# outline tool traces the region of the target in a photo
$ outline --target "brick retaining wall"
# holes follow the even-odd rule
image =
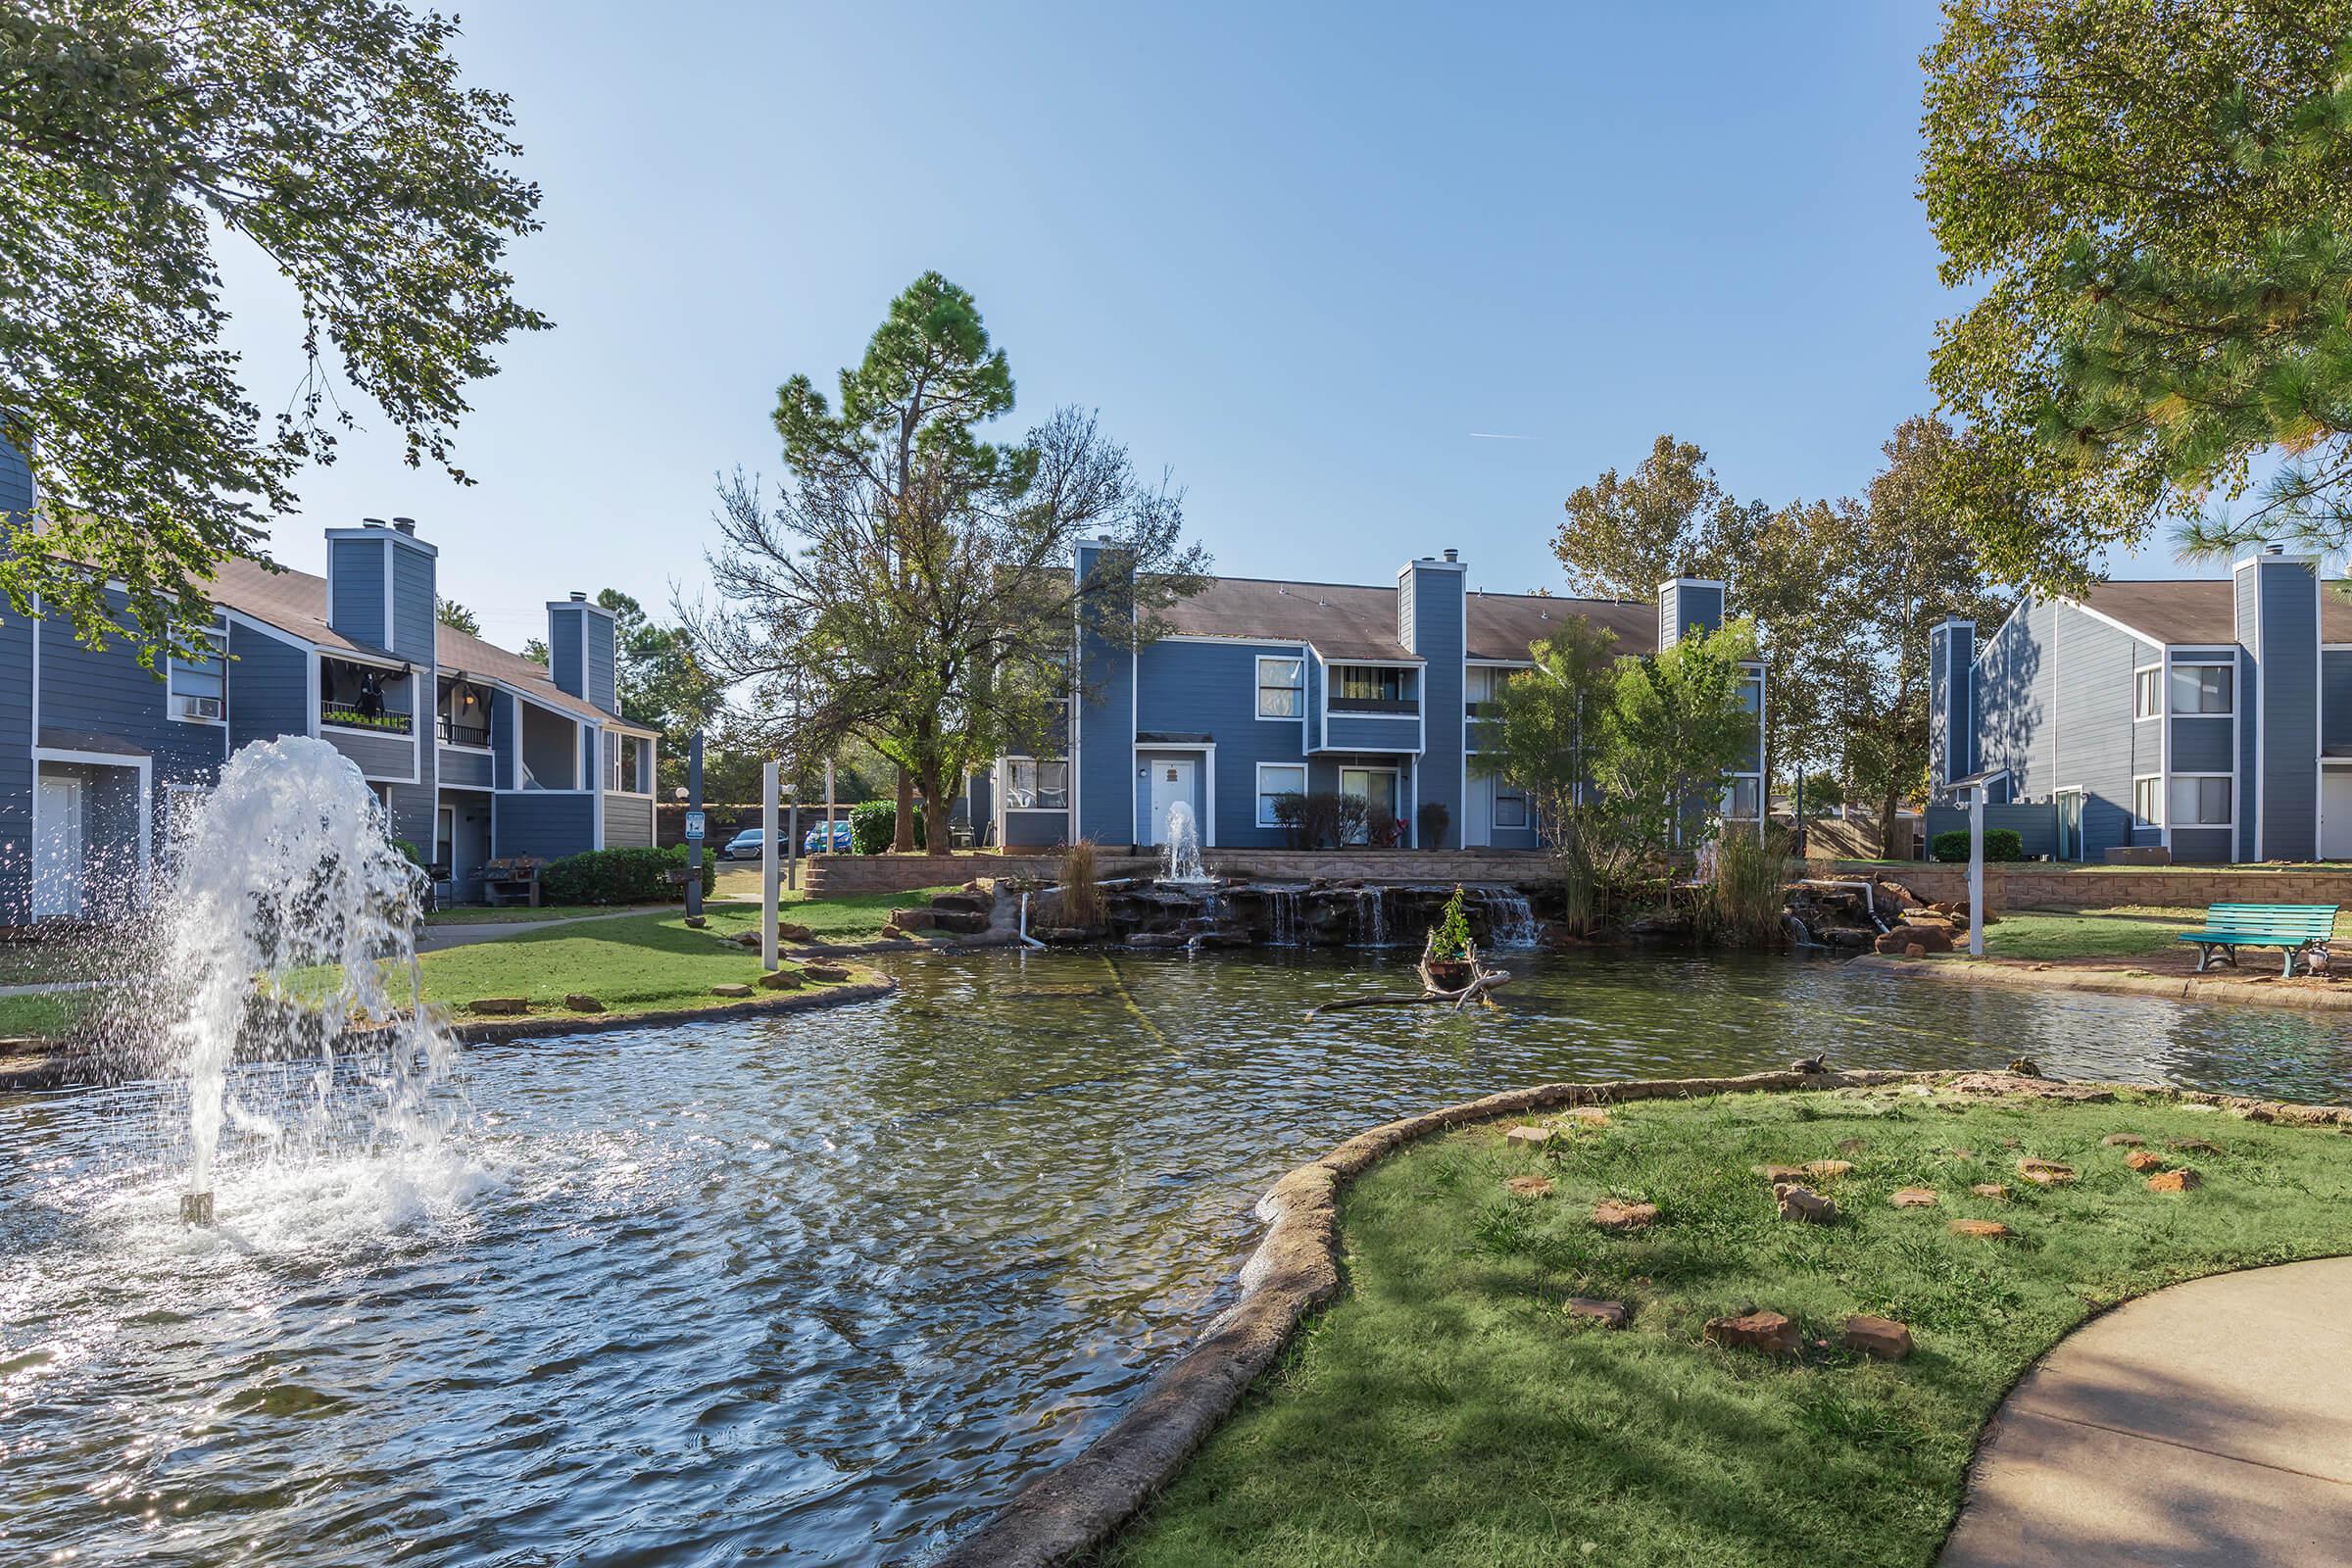
[[[1481,882],[1525,884],[1549,880],[1555,875],[1549,858],[1540,854],[1396,850],[1301,851],[1212,848],[1203,852],[1204,865],[1217,874],[1273,880],[1358,879],[1382,883]],[[811,894],[842,895],[906,891],[922,887],[961,883],[973,877],[1058,877],[1060,856],[967,853],[942,856],[816,856],[807,858],[806,882]],[[1098,871],[1103,878],[1151,873],[1160,866],[1158,858],[1098,854]]]
[[[2016,908],[2096,908],[2129,906],[2197,906],[2226,902],[2276,904],[2352,904],[2352,869],[2230,867],[2227,866],[2060,866],[2035,862],[1984,865],[1986,904],[1995,912]],[[1929,902],[1958,901],[1967,897],[1967,866],[1963,863],[1921,862],[1899,865],[1833,861],[1837,875],[1876,875],[1899,882]]]

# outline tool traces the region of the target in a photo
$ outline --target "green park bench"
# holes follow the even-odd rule
[[[2324,953],[2332,934],[2339,906],[2294,905],[2214,904],[2207,910],[2204,929],[2180,934],[2177,940],[2196,944],[2199,949],[2198,971],[2202,973],[2217,955],[2235,968],[2235,949],[2278,947],[2284,950],[2283,976],[2292,977],[2298,959],[2315,949]]]

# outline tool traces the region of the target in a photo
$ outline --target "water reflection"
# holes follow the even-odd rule
[[[1821,1052],[1846,1065],[1994,1065],[2023,1053],[2058,1074],[2154,1078],[2301,1099],[2344,1099],[2352,1055],[2342,1027],[2301,1014],[1915,985],[1828,965],[1514,956],[1508,1010],[1470,1020],[1420,1010],[1301,1016],[1315,1003],[1393,985],[1393,967],[1310,953],[1261,958],[1050,954],[909,962],[896,1002],[800,1018],[468,1052],[473,1127],[444,1167],[388,1172],[357,1159],[270,1171],[228,1159],[219,1238],[178,1229],[148,1087],[0,1102],[0,1560],[167,1563],[916,1562],[1004,1494],[1022,1474],[1077,1448],[1223,1303],[1255,1229],[1249,1206],[1276,1173],[1366,1125],[1441,1102],[1544,1079],[1740,1072]]]

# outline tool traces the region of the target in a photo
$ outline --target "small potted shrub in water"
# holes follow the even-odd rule
[[[1442,910],[1441,918],[1430,929],[1423,964],[1430,981],[1440,989],[1456,992],[1471,984],[1476,975],[1475,954],[1464,909],[1462,890],[1458,885]]]

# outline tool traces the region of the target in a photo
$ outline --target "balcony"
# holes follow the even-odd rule
[[[321,725],[364,730],[390,735],[406,736],[414,733],[414,720],[410,713],[386,710],[368,711],[361,706],[328,700],[321,702],[319,717]]]
[[[478,722],[467,722],[448,713],[439,715],[438,736],[441,743],[454,746],[487,749],[491,743],[491,732],[486,718]]]
[[[1417,672],[1411,668],[1382,665],[1335,664],[1330,672],[1326,708],[1331,714],[1416,716],[1419,711]]]
[[[1335,694],[1329,701],[1329,710],[1334,714],[1353,713],[1412,716],[1419,712],[1419,703],[1413,698],[1362,697]]]

